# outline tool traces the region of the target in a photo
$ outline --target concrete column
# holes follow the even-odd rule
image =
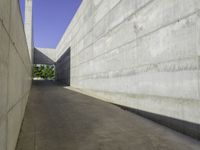
[[[33,31],[32,16],[32,0],[25,0],[25,30],[27,43],[29,52],[29,57],[30,55],[31,62],[33,62],[33,49],[34,51],[33,44]]]

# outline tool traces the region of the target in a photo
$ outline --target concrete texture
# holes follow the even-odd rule
[[[43,64],[50,65],[54,65],[56,61],[56,49],[44,48],[34,48],[34,64]]]
[[[84,0],[57,47],[57,60],[63,55],[69,47],[71,48],[70,79],[71,86],[93,96],[98,97],[106,101],[144,111],[197,124],[200,124],[200,118],[199,61],[199,51],[200,47],[199,43],[200,37],[200,1],[198,0],[133,0]]]
[[[200,150],[200,142],[192,139],[160,125],[129,112],[123,110],[116,106],[82,94],[66,89],[51,82],[34,82],[32,88],[21,131],[18,143],[17,150],[98,150],[162,150]]]
[[[57,64],[57,79],[66,81],[73,87],[87,94],[115,104],[132,108],[140,111],[200,125],[200,86],[199,82],[200,42],[200,0],[194,0],[108,0],[84,0],[54,52],[49,49],[38,49],[34,62]],[[199,143],[189,138],[137,116],[124,111],[117,107],[97,100],[59,87],[49,83],[37,83],[38,85],[33,87],[33,93],[19,140],[18,149],[35,149],[39,150],[52,149],[129,149],[135,148],[140,149],[200,149]],[[23,118],[31,85],[31,73],[33,57],[32,18],[32,0],[26,0],[25,23],[23,27],[18,0],[0,0],[0,83],[1,87],[0,94],[0,150],[14,150]],[[183,125],[183,131],[188,129]]]
[[[0,87],[0,146],[0,150],[14,150],[16,145],[19,132],[25,109],[26,103],[27,102],[31,84],[31,67],[32,65],[30,61],[23,24],[20,12],[19,4],[19,0],[0,0]]]
[[[71,53],[70,47],[55,64],[56,77],[56,81],[58,81],[62,83],[68,85],[66,86],[70,86],[70,65],[71,59],[70,61]]]
[[[32,0],[25,0],[25,21],[24,25],[26,34],[26,39],[29,51],[29,54],[31,62],[33,62],[34,52],[33,37],[33,22],[32,7],[33,7]]]

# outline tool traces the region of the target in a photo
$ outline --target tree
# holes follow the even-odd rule
[[[34,65],[33,70],[33,77],[36,78],[41,78],[47,80],[51,80],[55,79],[55,70],[54,66],[50,65],[52,66],[48,65],[39,65],[41,66],[37,65]]]

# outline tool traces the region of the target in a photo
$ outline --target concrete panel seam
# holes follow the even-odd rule
[[[29,72],[25,64],[24,60],[20,54],[20,53],[16,46],[14,42],[12,40],[13,45],[15,49],[15,50],[20,58],[20,59],[22,62],[25,68],[25,69],[29,75]],[[31,65],[31,62],[30,63]]]
[[[26,92],[25,93],[25,94],[17,100],[15,104],[10,108],[9,107],[8,114],[18,103],[22,102],[20,101],[24,99],[22,98],[25,98],[28,94],[29,96],[30,90]]]
[[[89,47],[91,46],[104,36],[106,35],[119,26],[124,23],[124,21],[128,20],[128,19],[140,11],[147,6],[155,1],[156,0],[151,0],[153,1],[147,2],[149,3],[144,6],[142,6],[135,11],[137,12],[134,12],[125,18],[122,22],[118,24],[113,28],[109,30],[108,31],[108,32],[100,34],[99,36],[95,41],[84,48],[78,53],[76,55],[72,56],[72,58],[80,56],[78,55],[80,54]],[[166,28],[164,27],[174,23],[178,21],[180,21],[188,17],[189,17],[194,14],[199,12],[199,10],[198,10],[194,12],[193,12],[188,15],[185,16],[181,18],[179,18],[173,21],[172,22],[160,27],[160,28],[157,28],[157,30],[161,30],[159,29],[162,28]],[[92,30],[91,30],[82,38],[84,38],[88,36],[86,35],[93,31],[93,27]],[[80,44],[79,43],[82,39],[76,43]],[[150,32],[149,32],[150,35],[152,33]],[[144,35],[144,36],[149,34],[147,33],[147,34]],[[152,32],[154,32],[153,30]]]
[[[112,78],[113,78],[136,75],[136,74],[145,73],[149,72],[154,71],[157,69],[157,72],[171,72],[184,71],[188,70],[189,71],[194,70],[198,70],[198,69],[197,65],[192,63],[193,64],[187,65],[189,64],[181,64],[176,64],[176,61],[180,61],[191,59],[197,58],[195,57],[186,57],[188,58],[183,58],[171,60],[161,62],[154,64],[145,64],[137,66],[126,68],[114,71],[113,75],[112,73]],[[74,78],[81,78],[82,80],[91,79],[98,79],[109,78],[109,74],[111,73],[104,71],[106,72],[99,72],[95,74],[89,74],[81,76],[71,76]],[[173,67],[173,64],[167,64],[166,66],[166,63],[173,63],[173,62],[175,63]],[[140,68],[144,68],[145,69],[140,69]],[[138,68],[138,72],[137,70]],[[179,66],[176,66],[177,65]],[[164,68],[165,67],[167,68]]]
[[[85,36],[88,36],[86,35],[93,31],[94,26],[98,25],[109,13],[110,15],[110,12],[120,4],[122,0],[120,0],[117,4],[104,15],[92,28],[90,31],[89,29],[89,31]],[[71,38],[71,41],[75,38],[81,29],[81,26],[76,32],[74,35],[75,36]],[[83,38],[80,38],[82,39],[78,41],[77,44],[85,37],[83,35]],[[58,56],[62,54],[64,52],[61,52]],[[97,16],[96,15],[95,13],[93,17]],[[68,32],[69,35],[73,30],[71,30],[69,34]],[[78,20],[76,24],[79,22]],[[89,7],[89,3],[88,6],[86,7]],[[81,18],[80,16],[79,19]]]
[[[94,27],[100,23],[106,16],[110,14],[110,12],[116,8],[121,2],[123,0],[120,0],[117,4],[104,15],[97,23],[93,25],[91,29],[84,35],[83,35],[82,39],[81,37],[79,41],[77,41],[77,46],[81,41],[81,40],[85,39],[86,36],[87,38],[87,34],[91,33],[94,29]],[[81,27],[80,27],[74,36],[74,37],[71,38],[71,41],[74,40],[77,35],[81,29]],[[95,13],[93,17],[97,16],[96,15]],[[94,43],[90,44],[89,46],[86,47],[88,47]],[[86,49],[85,47],[84,49]]]
[[[111,94],[115,96],[117,95],[121,95],[120,98],[121,100],[121,96],[126,96],[132,99],[133,98],[139,99],[152,98],[159,99],[157,100],[165,99],[166,102],[168,102],[168,100],[175,100],[179,102],[180,103],[188,103],[188,101],[192,101],[191,100],[197,104],[200,105],[200,101],[197,99],[192,99],[177,97],[168,97],[156,95],[150,95],[134,94],[118,92],[104,91],[89,89],[84,89],[77,87],[72,86],[68,87],[64,87],[64,88],[81,93],[82,94],[96,98],[103,101],[119,105],[126,106],[127,106],[127,104],[123,105],[115,100],[118,100],[117,96],[116,98],[112,97],[112,98],[104,96],[97,93],[102,93]],[[189,121],[184,119],[176,118],[181,120],[193,123],[198,123],[196,122]],[[136,106],[135,109],[141,110],[146,111],[142,109],[138,109]],[[170,117],[172,116],[165,115],[165,116]],[[130,107],[130,106],[128,107],[133,108],[135,107]],[[153,113],[155,113],[154,111]]]
[[[118,27],[124,23],[124,21],[129,20],[130,16],[131,17],[140,11],[147,6],[154,2],[156,0],[151,0],[153,1],[150,1],[143,5],[128,16],[123,19],[120,23],[116,25],[111,29],[106,32],[99,35],[94,42],[89,45],[81,50],[81,51],[74,56],[72,56],[72,58],[74,57],[78,57],[79,53],[80,54],[86,49],[95,43],[103,37],[111,32]],[[83,39],[86,37],[88,36],[86,35],[93,31],[95,26],[99,24],[97,23],[99,23],[106,17],[102,17],[104,18],[100,19],[100,21],[95,24],[92,28],[85,36],[84,38],[83,36]],[[81,42],[82,39],[79,41],[78,40],[77,45],[79,44],[80,41]]]
[[[116,28],[122,24],[131,17],[140,11],[147,6],[154,2],[156,0],[152,0],[148,2],[140,7],[128,16],[126,17],[118,24],[111,29],[109,30],[105,33],[100,34],[93,43],[90,44],[84,48],[79,53],[74,56],[71,56],[73,57],[71,58],[76,57],[86,49],[95,43],[104,36],[109,33]],[[109,10],[108,13],[103,16],[97,23],[92,26],[91,30],[90,30],[81,38],[80,39],[77,43],[77,45],[84,39],[88,36],[87,35],[93,31],[95,27],[96,26],[108,15],[121,3],[121,0],[111,9],[110,8],[110,12]],[[78,33],[78,32],[77,33],[74,37],[72,37],[71,41],[75,38]],[[95,18],[95,15],[94,16]]]
[[[16,51],[21,60],[24,65],[24,66],[26,69],[27,73],[29,73],[29,72],[22,57],[20,54],[20,53],[16,46],[14,41],[12,39],[9,33],[9,31],[7,31],[6,26],[5,28],[4,24],[2,24],[4,29],[6,32],[9,38],[9,39],[12,43],[15,48]],[[1,21],[1,23],[2,23],[2,22]],[[31,64],[31,63],[30,62],[30,64]]]
[[[89,30],[91,31],[86,34],[86,35],[91,32],[94,28],[94,26],[96,26],[107,16],[122,2],[122,0],[118,0],[120,1],[111,9],[100,19],[97,23],[93,25],[91,30]],[[74,36],[73,38],[72,36],[72,40],[75,38],[78,33],[78,30],[77,32]],[[95,13],[93,17],[97,16],[96,15]],[[81,28],[80,26],[79,31]],[[81,41],[76,42],[78,43]],[[82,39],[82,38],[81,37],[81,39]]]
[[[178,21],[181,21],[199,12],[200,12],[200,10],[193,12],[188,15],[185,16],[179,19],[169,23],[157,29],[152,31],[137,38],[129,41],[119,46],[112,49],[108,50],[107,51],[111,52],[115,50],[116,49],[118,49],[126,45],[131,44],[131,43],[141,39],[150,35],[167,27],[174,24]],[[101,54],[96,56],[89,60],[83,62],[79,64],[74,66],[74,67],[78,67],[80,65],[88,62],[92,60],[94,60],[99,57],[106,54],[107,53],[109,52],[105,52]]]

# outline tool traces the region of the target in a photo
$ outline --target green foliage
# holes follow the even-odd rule
[[[44,65],[34,65],[33,70],[33,78],[41,78],[47,80],[51,80],[55,79],[55,71],[54,66]]]

